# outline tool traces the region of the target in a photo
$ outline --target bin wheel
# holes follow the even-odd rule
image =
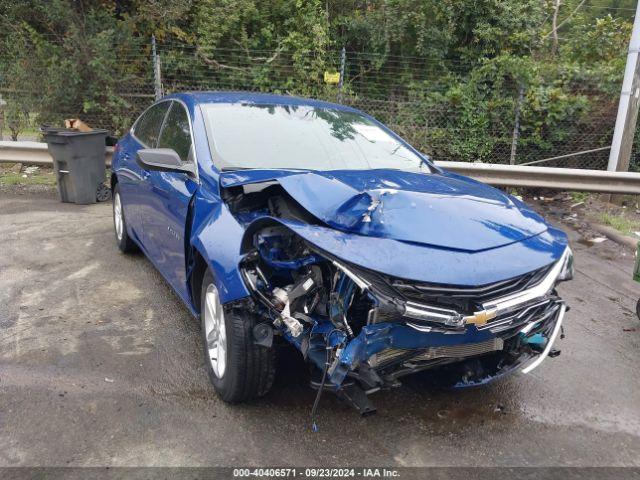
[[[98,202],[103,202],[107,201],[111,199],[111,190],[108,186],[103,183],[102,183],[98,185],[96,194],[96,198]]]

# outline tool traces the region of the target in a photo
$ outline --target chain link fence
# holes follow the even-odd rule
[[[341,51],[307,54],[236,49],[209,50],[196,46],[172,42],[159,43],[143,42],[133,48],[114,52],[113,79],[105,88],[104,100],[94,92],[82,92],[82,86],[70,81],[69,86],[59,85],[60,90],[76,98],[68,103],[75,106],[58,108],[49,101],[49,83],[38,81],[38,75],[47,75],[46,66],[35,70],[22,81],[14,68],[28,61],[28,56],[0,54],[0,133],[3,139],[39,139],[38,128],[42,123],[61,125],[65,118],[80,118],[93,127],[111,129],[117,136],[127,129],[141,111],[154,101],[158,85],[164,94],[181,91],[214,90],[260,91],[314,97],[359,108],[385,123],[419,149],[439,160],[524,164],[537,162],[541,165],[599,169],[606,168],[617,109],[616,91],[623,72],[612,75],[615,85],[602,85],[600,80],[576,68],[569,77],[565,71],[536,76],[535,81],[516,81],[513,76],[501,78],[491,63],[474,70],[459,62],[430,62],[424,58],[381,55]],[[634,149],[631,169],[638,169],[638,151]]]

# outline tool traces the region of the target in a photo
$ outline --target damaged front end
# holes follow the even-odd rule
[[[247,227],[240,272],[255,301],[254,306],[263,321],[253,329],[256,342],[270,347],[274,334],[281,336],[296,347],[314,370],[313,387],[334,391],[365,415],[375,411],[366,394],[399,385],[398,379],[405,375],[436,367],[448,370],[455,386],[480,385],[519,369],[525,372],[532,370],[547,356],[558,355],[552,345],[560,332],[566,307],[555,291],[556,282],[572,278],[572,255],[568,246],[557,261],[536,270],[517,277],[476,287],[468,287],[420,282],[395,277],[358,266],[316,246],[290,228],[293,222],[312,224],[314,220],[276,186],[267,187],[254,196],[225,191],[226,200],[237,219]]]

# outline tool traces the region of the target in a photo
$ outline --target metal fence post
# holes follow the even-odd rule
[[[3,133],[5,121],[5,107],[6,103],[3,99],[1,93],[0,95],[0,141],[4,140],[3,139]]]
[[[638,2],[627,56],[627,60],[622,85],[616,121],[612,140],[608,166],[608,171],[628,171],[640,104],[640,2]]]
[[[514,127],[512,137],[511,149],[510,156],[510,164],[515,165],[518,137],[519,139],[520,121],[520,112],[521,108],[524,98],[524,86],[520,85],[518,100],[516,105],[515,112]]]
[[[160,58],[157,52],[155,35],[152,35],[152,58],[153,66],[154,86],[155,100],[159,100],[163,96],[161,74],[161,67]]]
[[[344,81],[344,77],[346,58],[346,51],[344,45],[341,50],[340,71],[339,81],[338,88],[338,103],[342,103],[342,93]]]

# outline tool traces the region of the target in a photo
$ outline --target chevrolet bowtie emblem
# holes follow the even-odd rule
[[[463,317],[466,324],[474,324],[477,326],[485,325],[489,321],[497,316],[497,310],[496,308],[488,310],[484,310],[476,312],[472,315]]]

